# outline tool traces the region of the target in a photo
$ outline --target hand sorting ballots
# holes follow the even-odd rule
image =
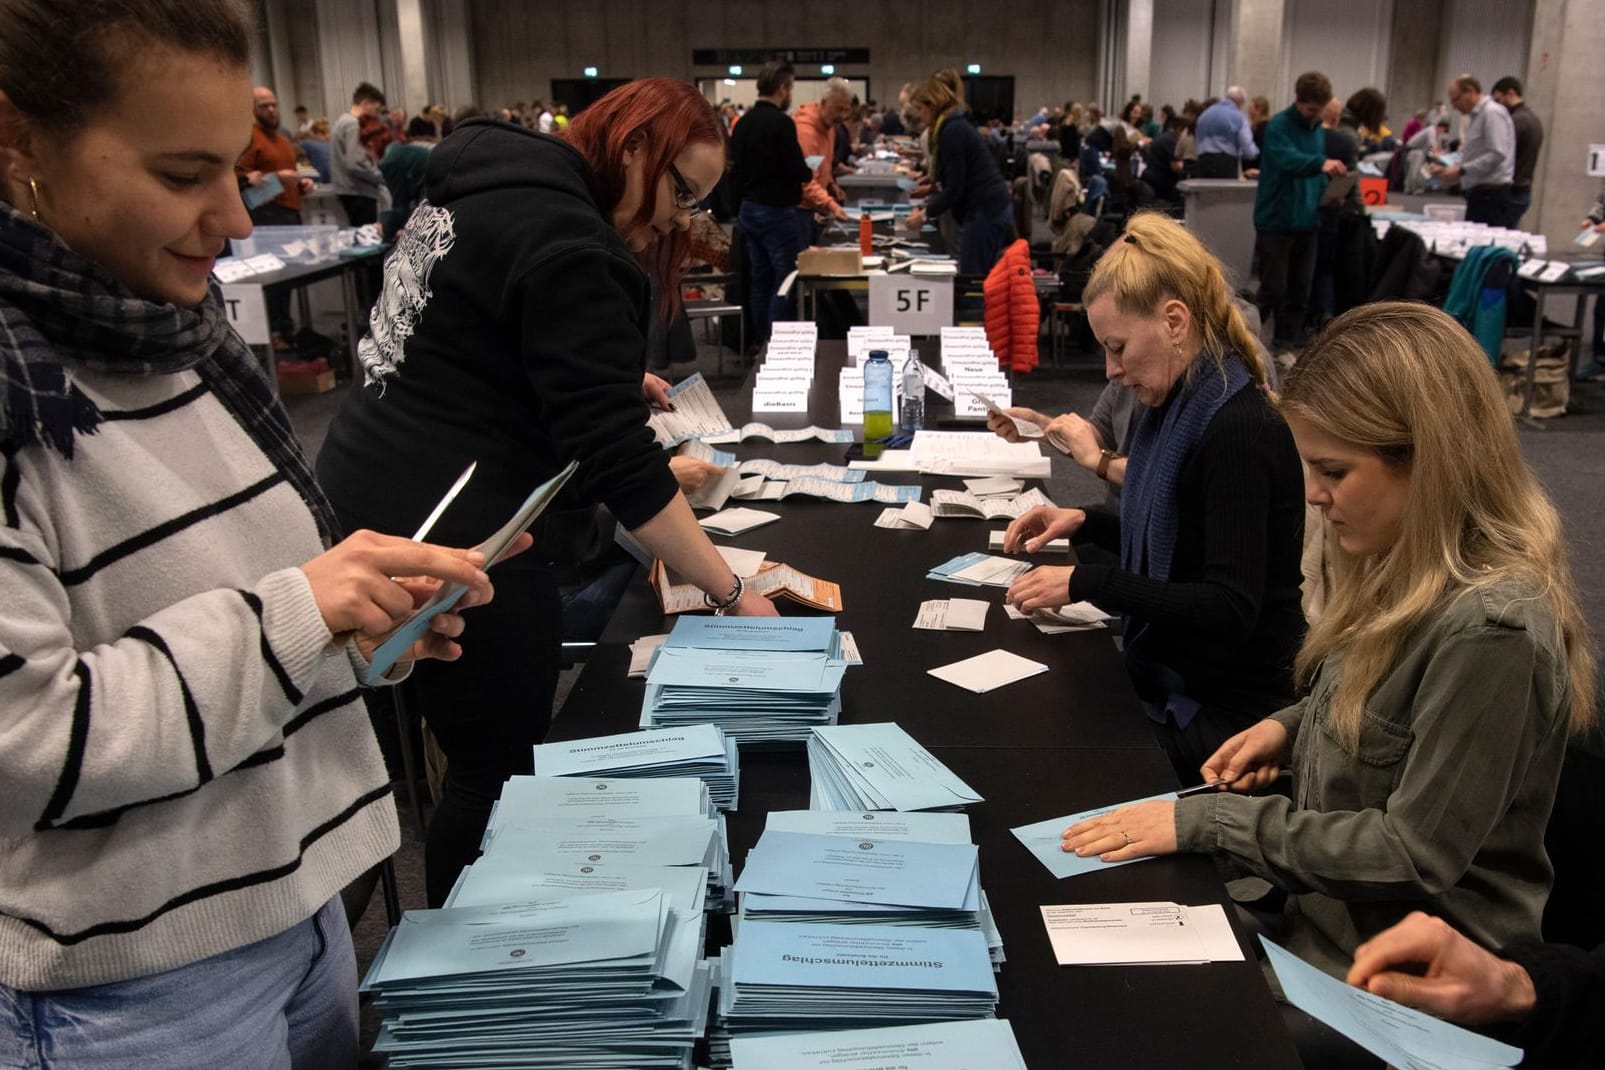
[[[1037,552],[1052,540],[1070,536],[1082,526],[1086,516],[1083,510],[1038,506],[1024,512],[1011,522],[1004,535],[1004,549],[1006,553]],[[1027,572],[1010,586],[1005,596],[1007,602],[1023,612],[1066,605],[1070,602],[1069,585],[1074,566],[1042,566]]]
[[[463,583],[469,590],[451,611],[439,613],[431,622],[429,633],[417,642],[403,661],[431,658],[450,662],[462,656],[457,640],[465,630],[462,610],[490,602],[494,594],[483,553],[467,549],[442,547],[365,530],[355,533],[301,567],[325,625],[334,637],[354,639],[365,658],[444,584]],[[515,540],[501,561],[524,551],[534,543],[527,532]]]

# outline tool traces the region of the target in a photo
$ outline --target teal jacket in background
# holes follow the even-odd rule
[[[1264,134],[1255,204],[1254,221],[1256,228],[1266,230],[1314,231],[1318,224],[1318,204],[1326,183],[1322,168],[1326,161],[1324,131],[1318,121],[1310,124],[1291,106],[1269,119]]]
[[[1455,272],[1443,308],[1472,334],[1497,367],[1505,331],[1507,286],[1519,258],[1512,250],[1492,246],[1480,246],[1469,249]]]

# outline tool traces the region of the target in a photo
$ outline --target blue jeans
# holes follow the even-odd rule
[[[975,217],[961,224],[959,243],[959,274],[966,276],[984,277],[996,263],[1003,249],[1013,223],[1013,204],[1004,208],[995,218]]]
[[[276,936],[183,967],[127,981],[64,991],[24,993],[0,985],[0,1068],[7,1070],[75,1070],[101,1067],[122,1070],[207,1070],[220,1067],[248,1067],[258,1070],[351,1070],[358,1057],[358,1007],[355,957],[341,899],[336,895],[313,917]]]
[[[749,285],[749,303],[755,344],[761,344],[769,339],[773,321],[795,319],[791,298],[781,298],[777,292],[782,281],[795,269],[799,251],[804,247],[795,207],[762,205],[751,201],[741,204],[738,216],[746,241]]]

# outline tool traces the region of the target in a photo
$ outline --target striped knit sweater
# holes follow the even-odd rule
[[[165,971],[274,935],[309,917],[347,883],[396,849],[398,833],[387,777],[357,689],[353,651],[333,645],[299,565],[323,550],[311,514],[291,486],[194,373],[118,377],[73,371],[74,380],[107,419],[93,434],[77,436],[72,459],[33,445],[0,457],[0,780],[0,983],[24,991],[81,987]]]

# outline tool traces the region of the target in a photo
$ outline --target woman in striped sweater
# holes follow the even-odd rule
[[[362,532],[336,545],[333,517],[252,354],[229,327],[210,270],[226,239],[250,233],[232,169],[250,128],[249,13],[237,0],[83,0],[67,20],[45,0],[0,0],[0,591],[0,1066],[350,1066],[357,1056],[355,966],[338,891],[394,850],[398,831],[385,773],[357,691],[365,652],[441,580],[470,584],[466,605],[488,601],[490,588],[477,555]],[[454,658],[461,617],[445,614],[412,655]]]

